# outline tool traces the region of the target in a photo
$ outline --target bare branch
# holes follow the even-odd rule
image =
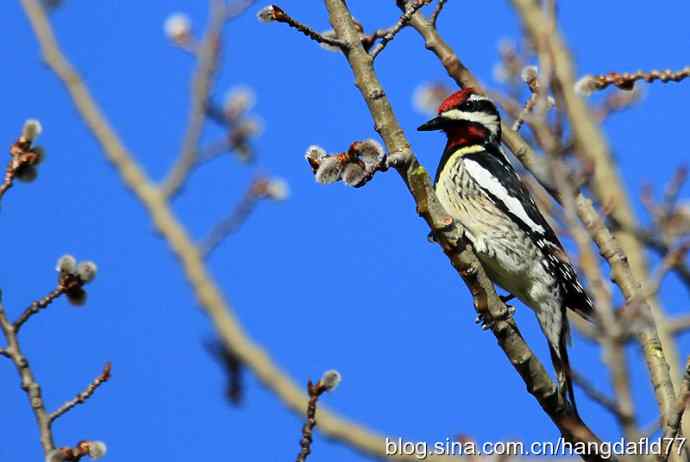
[[[615,398],[609,397],[597,389],[581,374],[573,370],[572,375],[573,382],[581,388],[585,394],[610,412],[620,420],[629,419],[631,416],[624,414],[619,407]]]
[[[338,384],[340,380],[340,374],[336,371],[332,370],[326,372],[322,378],[315,384],[308,380],[307,387],[309,399],[306,414],[306,421],[302,429],[302,436],[300,440],[300,450],[295,462],[305,462],[311,451],[311,447],[313,440],[313,431],[316,425],[316,413],[318,400],[322,394],[335,388]]]
[[[431,16],[431,21],[430,21],[433,27],[436,28],[438,19],[447,1],[448,0],[438,0],[438,3]]]
[[[637,70],[637,72],[629,73],[610,72],[606,74],[596,75],[588,75],[583,77],[575,84],[580,93],[586,94],[604,89],[611,85],[613,85],[623,90],[633,90],[636,81],[643,80],[649,83],[659,80],[664,83],[673,82],[680,82],[690,76],[690,66],[687,66],[678,71],[665,70],[661,71],[656,70],[648,71]]]
[[[58,284],[59,285],[45,296],[33,302],[27,307],[14,324],[15,333],[18,333],[24,323],[32,316],[40,311],[40,310],[45,308],[58,298],[65,293],[65,286]]]
[[[682,334],[689,330],[690,330],[690,315],[686,315],[670,320],[669,323],[669,327],[672,333],[676,335]]]
[[[15,366],[20,378],[20,385],[27,397],[39,429],[40,441],[46,455],[54,448],[53,436],[51,428],[49,416],[46,410],[42,395],[41,387],[34,377],[33,373],[28,361],[21,351],[14,326],[7,317],[2,300],[2,294],[0,291],[0,329],[3,333],[8,344],[4,354],[10,359]]]
[[[554,88],[563,100],[565,109],[569,117],[578,150],[596,163],[595,174],[593,181],[596,194],[605,203],[616,203],[615,213],[619,221],[630,223],[636,220],[612,161],[605,141],[584,103],[575,93],[573,87],[573,71],[571,61],[559,34],[554,28],[550,34],[543,34],[544,25],[550,23],[537,5],[528,0],[512,0],[528,32],[536,44],[543,40],[553,60]],[[646,280],[646,268],[642,261],[642,252],[634,238],[632,243],[622,235],[623,244],[636,256],[635,271],[616,239],[606,227],[589,200],[580,195],[576,198],[578,214],[612,268],[614,279],[621,289],[627,301],[636,303],[646,321],[638,336],[643,348],[662,415],[666,415],[675,399],[672,377],[665,353],[674,346],[665,329],[663,315],[657,307],[653,311],[647,300],[641,298],[639,280]],[[655,321],[662,325],[665,339],[663,349],[656,327]],[[673,362],[673,353],[669,357]]]
[[[16,178],[36,176],[33,170],[42,160],[42,151],[32,145],[35,138],[41,131],[39,122],[32,120],[28,120],[25,124],[22,135],[19,138],[10,148],[10,159],[7,166],[3,180],[0,184],[0,201],[4,195],[13,185]],[[37,128],[28,129],[30,125],[35,125]]]
[[[196,162],[198,154],[198,144],[201,137],[205,121],[206,107],[214,77],[216,72],[221,42],[222,29],[226,21],[226,7],[222,0],[211,0],[212,10],[210,14],[210,23],[203,39],[197,51],[198,64],[192,79],[191,102],[187,128],[179,157],[161,186],[161,192],[165,198],[172,198],[179,192]]]
[[[311,39],[320,44],[324,44],[338,49],[345,50],[346,48],[345,44],[339,39],[328,37],[315,31],[309,27],[291,17],[281,8],[276,5],[269,5],[261,10],[258,15],[259,20],[266,22],[278,22],[286,24],[290,27],[295,29]]]
[[[642,243],[658,254],[663,257],[671,251],[670,247],[653,232],[649,230],[626,227],[615,221],[615,218],[609,217],[612,229],[619,229],[621,228],[626,232],[631,234]],[[690,267],[684,261],[680,260],[675,262],[673,269],[678,276],[690,290]]]
[[[65,85],[77,109],[103,149],[105,155],[119,173],[125,186],[131,190],[151,215],[157,228],[166,240],[178,259],[200,305],[209,316],[224,346],[235,353],[241,361],[291,410],[300,414],[304,413],[303,405],[309,397],[270,359],[266,352],[251,340],[233,315],[231,305],[222,294],[208,272],[196,247],[174,215],[164,197],[160,194],[115,133],[80,77],[58,47],[56,39],[39,0],[20,0],[41,47],[44,60]],[[325,435],[344,442],[365,453],[384,457],[384,437],[323,409],[319,409],[319,427]],[[429,461],[456,461],[454,457],[432,456]],[[551,385],[540,390],[555,396],[555,386]],[[401,456],[398,460],[415,461],[415,456]],[[524,371],[528,372],[533,361],[529,360]],[[549,378],[543,369],[543,376]]]
[[[104,367],[103,372],[89,384],[85,390],[80,393],[73,399],[66,402],[55,411],[48,416],[49,420],[51,423],[69,411],[76,406],[85,402],[90,398],[101,385],[110,379],[112,366],[109,361]]]
[[[252,184],[244,196],[237,205],[230,215],[214,226],[209,234],[199,245],[199,253],[204,258],[208,258],[211,253],[231,234],[235,232],[247,219],[255,207],[259,200],[265,197],[265,191],[269,180],[265,178],[258,178]]]
[[[664,430],[662,442],[665,444],[670,441],[670,446],[663,451],[662,461],[666,460],[670,454],[672,446],[676,441],[676,437],[678,433],[682,418],[687,407],[690,402],[690,356],[686,364],[685,371],[679,392],[678,399],[665,419],[664,426]]]
[[[418,0],[408,1],[400,0],[399,3],[403,4],[404,12],[394,26],[387,31],[377,46],[369,52],[374,60],[378,55],[386,46],[389,42],[393,40],[398,33],[410,22],[412,16],[420,9],[431,2],[433,0]]]
[[[56,288],[52,290],[49,294],[33,302],[27,307],[14,324],[15,335],[30,318],[41,310],[45,308],[62,295],[65,294],[71,302],[79,304],[84,302],[86,293],[83,289],[83,286],[88,283],[95,277],[96,269],[96,265],[91,261],[81,262],[78,266],[74,257],[67,255],[62,257],[58,262],[58,282]],[[65,268],[61,267],[64,263],[67,267]]]
[[[385,95],[372,66],[371,58],[361,45],[356,27],[343,0],[326,0],[331,22],[340,37],[344,39],[351,49],[346,55],[354,74],[357,86],[368,106],[377,130],[382,137],[389,152],[404,152],[409,162],[395,166],[416,200],[418,212],[426,221],[454,267],[470,289],[474,299],[476,310],[487,322],[505,353],[525,382],[530,392],[537,400],[568,441],[600,441],[571,410],[568,404],[562,400],[543,366],[533,354],[508,315],[508,309],[496,294],[494,288],[469,244],[462,239],[462,234],[438,202],[429,178],[422,166],[417,161]],[[600,456],[590,455],[591,460],[598,460]]]

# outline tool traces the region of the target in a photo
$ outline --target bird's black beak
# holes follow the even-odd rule
[[[418,131],[429,131],[440,130],[444,128],[446,121],[442,116],[437,116],[417,128]]]

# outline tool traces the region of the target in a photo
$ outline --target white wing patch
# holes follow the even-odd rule
[[[519,199],[511,195],[495,176],[474,160],[468,159],[464,159],[465,168],[475,181],[483,188],[490,192],[493,196],[502,201],[510,212],[524,222],[530,229],[543,235],[545,231],[543,226],[533,221],[529,216]]]

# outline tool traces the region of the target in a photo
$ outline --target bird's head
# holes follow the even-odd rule
[[[473,89],[468,87],[449,96],[441,103],[438,109],[438,116],[418,127],[418,131],[444,130],[448,138],[448,145],[459,147],[472,144],[480,144],[490,142],[499,143],[501,137],[500,116],[493,102]]]

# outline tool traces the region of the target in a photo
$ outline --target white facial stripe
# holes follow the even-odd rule
[[[456,120],[464,120],[472,122],[475,122],[487,127],[493,134],[497,134],[498,126],[498,118],[494,115],[483,112],[467,112],[456,109],[451,109],[440,114],[444,117]]]
[[[471,94],[469,98],[467,99],[474,101],[488,101],[489,99],[483,96],[475,94]]]
[[[511,213],[521,220],[532,230],[541,234],[545,232],[544,227],[536,223],[530,218],[519,199],[510,195],[504,186],[499,182],[497,178],[476,161],[469,159],[464,159],[465,167],[474,180],[484,189],[488,191],[497,199],[503,202],[503,203]]]

